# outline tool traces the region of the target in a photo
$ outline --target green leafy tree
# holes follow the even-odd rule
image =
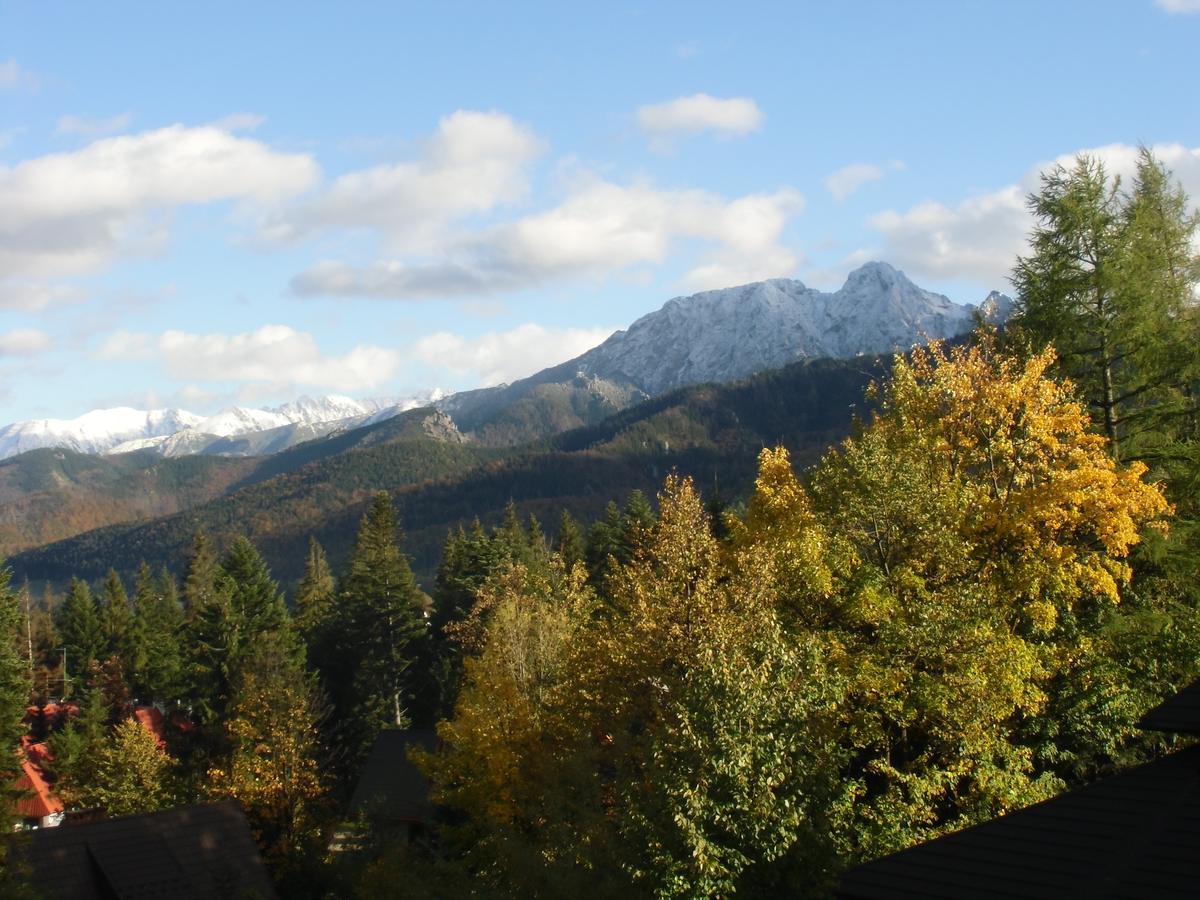
[[[173,763],[153,733],[134,718],[127,718],[118,723],[100,743],[89,762],[89,771],[86,778],[78,782],[78,801],[83,807],[104,809],[110,817],[153,811],[169,807],[173,801],[171,787]]]
[[[209,770],[209,795],[237,797],[245,809],[260,845],[276,868],[299,865],[301,854],[318,851],[313,842],[319,837],[320,811],[326,783],[319,766],[318,722],[321,713],[314,687],[284,635],[270,631],[259,638],[237,674],[229,717],[223,722],[230,751],[228,758]]]

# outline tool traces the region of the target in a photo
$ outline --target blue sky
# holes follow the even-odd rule
[[[391,396],[507,381],[572,356],[676,295],[781,275],[831,290],[862,260],[885,258],[923,286],[967,302],[1007,286],[1007,273],[1030,225],[1023,203],[1042,167],[1088,149],[1124,172],[1139,143],[1153,145],[1193,197],[1200,197],[1200,93],[1194,55],[1200,43],[1200,0],[958,2],[543,4],[205,4],[202,16],[173,4],[0,4],[0,423],[40,417],[68,418],[107,405],[178,406],[206,414],[235,403],[268,406],[304,393]]]

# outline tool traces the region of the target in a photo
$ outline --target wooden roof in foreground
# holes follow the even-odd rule
[[[1195,897],[1200,894],[1200,746],[1196,746],[993,820],[856,867],[844,875],[836,895],[849,900],[880,900],[886,898],[1061,898]]]
[[[28,842],[18,850],[31,870],[30,879],[38,896],[76,900],[126,900],[156,898],[167,900],[204,900],[235,897],[268,900],[276,895],[241,808],[234,800],[103,820],[90,824],[41,829],[28,833]]]
[[[1143,729],[1181,734],[1200,734],[1200,679],[1146,713],[1137,725]]]

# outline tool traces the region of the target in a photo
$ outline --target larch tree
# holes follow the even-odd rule
[[[1200,262],[1192,244],[1199,219],[1188,208],[1187,197],[1149,150],[1141,150],[1132,190],[1127,193],[1097,158],[1081,155],[1070,170],[1059,165],[1042,176],[1041,190],[1028,199],[1037,224],[1030,238],[1030,255],[1019,258],[1012,278],[1018,294],[1013,326],[1031,339],[1037,349],[1049,342],[1057,349],[1060,370],[1078,385],[1110,443],[1110,450],[1117,459],[1137,457],[1146,434],[1157,430],[1189,404],[1197,366],[1194,290],[1200,277]]]

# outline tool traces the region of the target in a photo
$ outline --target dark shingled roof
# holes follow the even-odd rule
[[[1200,749],[1199,745],[1016,812],[854,868],[843,876],[837,896],[864,900],[911,897],[933,898],[1190,897],[1200,896]]]
[[[1200,679],[1145,714],[1138,724],[1143,729],[1185,734],[1200,734]]]
[[[91,824],[42,829],[29,833],[29,842],[18,851],[32,868],[31,880],[39,896],[69,900],[125,900],[159,898],[166,900],[211,900],[234,897],[271,899],[277,896],[239,805],[233,800],[103,820]]]
[[[416,746],[433,753],[438,748],[439,740],[434,731],[414,729],[389,729],[381,732],[372,747],[351,800],[350,807],[353,813],[377,816],[396,822],[424,822],[429,819],[432,811],[429,795],[429,781],[408,758],[409,749]]]

